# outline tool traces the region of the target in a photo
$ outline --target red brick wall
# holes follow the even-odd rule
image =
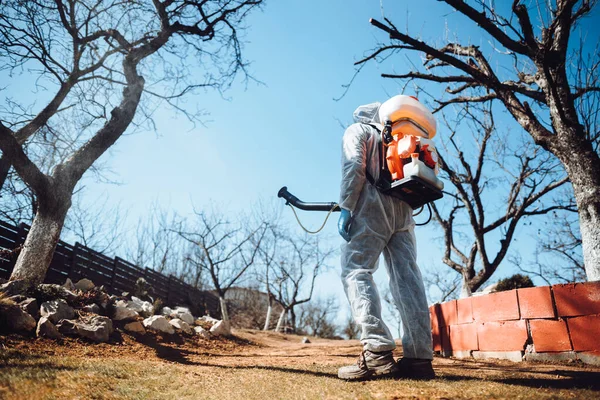
[[[434,350],[449,354],[460,351],[525,351],[527,345],[532,345],[536,353],[550,353],[570,351],[600,353],[600,282],[589,282],[520,289],[451,301],[430,306]]]

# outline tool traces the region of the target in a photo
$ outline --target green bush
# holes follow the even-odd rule
[[[522,288],[533,287],[535,286],[530,277],[520,274],[516,274],[512,276],[498,281],[497,285],[494,292],[498,292],[505,291]]]

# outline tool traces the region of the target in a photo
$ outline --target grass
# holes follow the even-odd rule
[[[337,379],[337,367],[354,362],[358,342],[316,341],[309,345],[301,345],[299,341],[269,337],[265,341],[248,344],[247,340],[230,343],[218,343],[221,347],[213,348],[210,342],[165,345],[158,342],[146,346],[145,352],[128,344],[91,345],[72,342],[67,346],[60,347],[48,341],[38,342],[34,347],[18,348],[6,348],[0,351],[0,399],[166,399],[369,399],[435,398],[599,398],[600,372],[596,369],[559,365],[526,365],[503,362],[482,362],[436,359],[435,367],[440,378],[429,382],[401,381],[388,379],[363,382],[347,382]],[[244,333],[246,339],[265,339],[258,333]]]

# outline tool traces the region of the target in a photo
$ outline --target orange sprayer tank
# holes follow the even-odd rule
[[[438,156],[432,139],[436,133],[436,122],[431,112],[413,96],[400,95],[391,98],[380,106],[379,115],[381,123],[391,122],[393,140],[387,145],[386,160],[388,169],[394,181],[406,178],[406,173],[410,173],[410,176],[416,176],[443,190],[443,183],[436,176],[438,172]]]

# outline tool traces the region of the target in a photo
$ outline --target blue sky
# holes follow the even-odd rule
[[[387,37],[369,24],[369,18],[382,19],[382,12],[400,28],[431,42],[441,44],[445,34],[485,46],[488,40],[475,26],[438,1],[318,0],[267,1],[263,12],[254,12],[247,21],[244,56],[252,62],[250,71],[262,84],[236,82],[223,96],[209,92],[188,97],[187,106],[204,109],[209,113],[203,125],[192,126],[184,117],[164,106],[155,113],[156,132],[144,131],[122,137],[101,160],[112,171],[121,185],[101,184],[88,177],[85,182],[84,202],[92,203],[96,198],[108,196],[109,204],[118,204],[128,212],[124,225],[134,232],[138,218],[148,214],[154,203],[185,216],[192,211],[192,202],[198,209],[217,203],[221,209],[234,215],[247,210],[259,200],[275,201],[279,188],[285,185],[301,199],[309,201],[337,201],[339,192],[342,126],[351,123],[352,112],[358,105],[386,99],[401,92],[402,88],[398,82],[381,78],[381,72],[399,72],[408,70],[407,59],[401,54],[389,59],[384,68],[375,63],[368,64],[356,78],[345,96],[337,101],[354,75],[353,63]],[[438,239],[441,233],[432,224],[417,229],[419,263],[422,269],[436,267],[447,268],[440,263],[442,244]],[[317,284],[317,293],[323,297],[333,295],[338,297],[341,305],[340,321],[345,320],[346,302],[339,277],[339,263],[337,255],[330,260],[331,270],[320,278]],[[342,242],[336,231],[336,214],[321,235],[336,248]],[[323,213],[301,213],[301,218],[315,228],[326,217]],[[531,249],[534,241],[523,234],[516,248]],[[296,227],[291,210],[283,210],[283,216],[292,227]],[[386,279],[382,264],[376,280],[383,285]],[[511,274],[511,270],[505,267],[494,278]],[[592,36],[598,38],[598,26],[591,28]],[[418,63],[418,55],[410,58]],[[410,88],[405,94],[414,94]]]

